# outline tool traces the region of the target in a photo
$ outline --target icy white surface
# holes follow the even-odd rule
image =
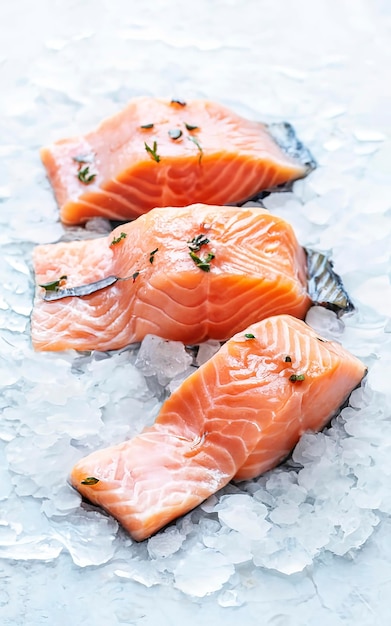
[[[277,626],[370,626],[388,624],[391,587],[391,355],[391,202],[390,198],[391,114],[388,80],[391,63],[391,8],[387,0],[215,0],[200,0],[193,5],[175,0],[151,0],[147,3],[112,0],[27,1],[1,2],[0,13],[0,412],[0,621],[7,626],[135,624],[146,626],[208,623]],[[93,221],[85,232],[64,231],[38,153],[40,145],[91,128],[105,116],[118,110],[133,96],[145,94],[181,98],[204,97],[223,102],[248,117],[269,121],[290,120],[319,163],[318,169],[287,193],[271,194],[264,203],[292,223],[302,244],[330,253],[358,309],[342,321],[327,311],[312,308],[306,320],[322,334],[338,339],[369,366],[368,378],[324,433],[304,435],[288,463],[251,482],[228,486],[194,511],[142,544],[135,544],[113,519],[85,504],[66,482],[73,463],[90,451],[129,438],[156,417],[162,399],[191,369],[191,358],[178,346],[162,346],[163,369],[150,369],[147,346],[108,354],[35,354],[31,348],[29,322],[33,292],[30,255],[35,244],[108,231],[105,220]],[[212,343],[197,355],[201,362],[216,349]]]

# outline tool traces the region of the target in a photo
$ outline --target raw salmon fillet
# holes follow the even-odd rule
[[[133,439],[93,453],[79,461],[71,472],[71,483],[87,499],[103,508],[116,518],[137,541],[143,540],[171,521],[189,511],[233,479],[253,478],[275,466],[286,457],[307,429],[318,430],[324,427],[365,374],[365,367],[356,357],[346,351],[340,344],[322,339],[305,323],[290,316],[283,315],[269,318],[250,326],[223,345],[217,354],[197,370],[165,401],[154,425],[147,428]]]
[[[41,149],[41,156],[60,208],[60,219],[67,224],[82,223],[94,216],[125,221],[132,219],[158,206],[182,206],[199,202],[211,204],[234,204],[252,197],[262,190],[303,177],[313,168],[314,163],[311,156],[297,139],[292,140],[293,130],[288,124],[281,126],[288,129],[283,139],[274,139],[267,126],[241,117],[223,106],[206,100],[194,100],[187,103],[147,97],[133,99],[124,110],[102,122],[97,129],[85,135],[62,140]],[[288,147],[284,150],[278,145],[286,142],[288,136]],[[308,157],[300,158],[303,150]]]
[[[111,276],[127,278],[85,297],[68,297],[53,301],[45,301],[46,294],[43,288],[38,287],[31,323],[33,345],[38,350],[113,350],[141,340],[148,334],[154,334],[168,340],[181,341],[186,344],[197,344],[208,339],[225,340],[249,324],[274,314],[287,313],[303,319],[311,304],[306,288],[306,257],[291,228],[284,220],[260,208],[220,207],[199,204],[180,208],[157,208],[133,221],[117,228],[106,238],[36,246],[33,259],[38,286],[66,275],[66,287],[83,285]],[[195,253],[189,248],[198,248],[194,242],[203,243]],[[202,270],[196,259],[207,266]],[[207,264],[208,254],[214,256]]]

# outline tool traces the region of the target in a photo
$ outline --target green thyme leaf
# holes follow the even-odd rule
[[[142,129],[148,129],[148,130],[153,128],[154,126],[154,124],[153,123],[150,123],[142,125],[139,127]]]
[[[305,376],[304,374],[300,374],[296,375],[297,374],[292,374],[289,378],[290,381],[293,382],[300,382],[305,380]]]
[[[197,266],[203,262],[193,251],[190,251],[189,254],[192,259]]]
[[[149,262],[152,264],[154,260],[154,257],[156,253],[158,250],[158,248],[155,249],[149,253]]]
[[[41,287],[45,289],[45,291],[57,291],[62,283],[67,280],[67,277],[68,276],[64,275],[59,278],[59,279],[42,284],[38,285]]]
[[[288,363],[289,361],[289,363],[293,361],[292,360],[290,356],[288,355],[287,355],[284,360],[284,361]]]
[[[203,245],[205,245],[209,243],[209,239],[204,235],[202,234],[198,234],[200,235],[195,236],[192,240],[187,242],[189,249],[195,252],[195,251],[199,251]]]
[[[175,140],[179,139],[182,135],[183,134],[181,130],[179,129],[172,129],[168,131],[168,133],[171,139]]]
[[[188,131],[198,130],[196,129],[200,128],[196,125],[192,125],[185,122],[185,126]]]
[[[133,284],[139,275],[141,273],[138,271],[137,271],[133,273],[132,276]]]
[[[119,242],[127,237],[127,234],[123,232],[121,232],[119,236],[120,237],[115,238],[111,241],[110,246],[112,246],[118,244]]]
[[[81,481],[81,484],[86,485],[94,485],[98,483],[99,481],[99,479],[94,477],[87,477]]]
[[[157,153],[157,142],[155,141],[154,140],[153,145],[152,149],[146,142],[144,142],[145,148],[148,153],[150,153],[151,157],[157,162],[161,161],[160,160],[160,156]]]
[[[96,173],[90,174],[89,170],[89,166],[86,166],[86,167],[79,170],[77,176],[80,181],[85,184],[89,184],[93,182],[94,178],[96,177]]]
[[[244,335],[246,339],[255,339],[255,335],[254,335],[251,333],[247,333]]]
[[[193,251],[190,251],[189,254],[192,259],[198,268],[206,272],[210,272],[210,263],[215,257],[216,256],[212,253],[208,253],[208,254],[205,259],[202,259],[196,255]]]
[[[198,140],[195,136],[188,136],[188,139],[194,143],[197,147],[199,151],[199,163],[201,163],[201,161],[203,154],[203,150]]]

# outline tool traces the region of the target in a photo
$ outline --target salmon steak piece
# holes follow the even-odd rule
[[[206,100],[194,100],[187,102],[146,97],[134,98],[121,112],[105,120],[94,130],[84,135],[61,140],[41,149],[41,157],[60,209],[60,217],[64,224],[80,224],[95,216],[127,222],[157,206],[182,206],[195,203],[222,204],[238,204],[262,191],[303,177],[316,165],[311,154],[295,136],[292,126],[286,123],[267,125],[245,119],[222,105]]]
[[[306,255],[287,222],[263,209],[198,205],[179,208],[157,208],[129,223],[119,226],[107,237],[37,246],[32,254],[37,284],[37,291],[31,320],[32,342],[36,350],[114,350],[142,340],[148,334],[192,345],[211,339],[224,341],[249,324],[274,314],[287,313],[303,319],[311,304],[306,288]]]
[[[71,471],[70,482],[84,497],[116,518],[135,540],[142,541],[170,522],[189,511],[223,487],[232,479],[239,480],[253,478],[277,465],[287,456],[305,431],[322,429],[362,379],[366,369],[362,362],[343,348],[339,343],[325,340],[301,320],[285,315],[271,317],[250,326],[227,341],[213,357],[187,378],[163,404],[155,423],[130,440],[95,452],[80,460]]]

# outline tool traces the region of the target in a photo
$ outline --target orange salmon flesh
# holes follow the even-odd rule
[[[82,223],[95,216],[124,221],[130,220],[158,206],[182,206],[198,202],[218,205],[240,203],[261,191],[305,176],[309,170],[308,166],[281,149],[264,124],[248,120],[219,104],[204,100],[194,100],[185,104],[163,99],[140,97],[131,101],[125,109],[102,122],[97,129],[84,135],[61,140],[41,149],[41,157],[60,209],[61,220],[68,225]]]
[[[253,478],[274,467],[287,456],[306,430],[316,431],[324,427],[365,374],[365,366],[338,343],[325,340],[302,321],[287,315],[271,317],[250,326],[225,343],[215,355],[185,380],[164,403],[154,425],[147,428],[133,439],[93,453],[79,461],[71,472],[71,484],[86,498],[114,516],[136,541],[144,540],[173,520],[194,508],[233,479],[239,480]]]
[[[127,278],[85,297],[70,297],[50,302],[44,301],[45,290],[38,286],[34,306],[31,325],[33,346],[38,350],[113,350],[141,340],[148,334],[154,334],[168,340],[181,341],[186,344],[196,344],[209,339],[226,340],[246,326],[271,315],[287,313],[303,319],[311,304],[307,291],[305,252],[299,244],[290,225],[282,219],[262,209],[212,206],[198,204],[180,208],[157,208],[131,222],[118,227],[109,236],[96,239],[36,246],[33,256],[34,269],[39,286],[66,276],[66,287],[83,285],[111,276]],[[194,253],[193,240],[204,242]],[[196,259],[207,263],[203,270]]]

